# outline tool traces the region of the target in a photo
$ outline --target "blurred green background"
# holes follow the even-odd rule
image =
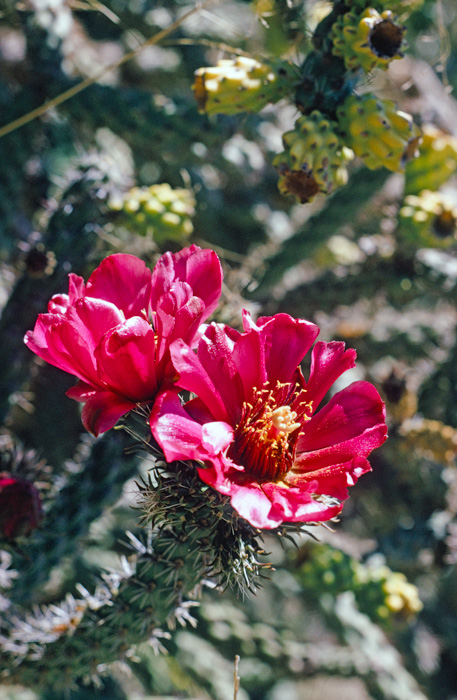
[[[452,96],[457,84],[457,7],[452,0],[405,3],[408,56],[361,81],[360,89],[397,102],[426,131],[433,125],[446,143],[430,168],[426,157],[404,173],[368,170],[356,159],[351,165],[348,185],[305,206],[280,195],[272,160],[299,113],[294,104],[284,101],[253,114],[207,116],[198,113],[191,88],[195,70],[242,51],[255,57],[282,56],[300,64],[311,49],[310,34],[332,5],[320,1],[270,0],[193,3],[145,0],[4,0],[0,7],[0,129],[113,64],[82,91],[0,138],[0,367],[1,471],[16,469],[31,477],[37,466],[48,512],[62,482],[68,485],[69,464],[79,464],[87,479],[79,492],[73,485],[56,521],[48,521],[13,553],[20,574],[12,590],[13,603],[24,607],[57,602],[79,582],[88,586],[99,565],[110,566],[122,548],[122,532],[136,526],[137,514],[132,508],[133,478],[149,464],[122,458],[122,445],[102,445],[93,460],[98,468],[88,477],[93,444],[83,433],[78,406],[63,395],[72,378],[32,358],[21,340],[52,294],[65,289],[68,271],[87,276],[106,254],[132,252],[152,264],[164,250],[177,250],[191,242],[215,248],[221,258],[226,279],[217,319],[238,327],[242,307],[262,316],[282,311],[318,323],[323,340],[339,339],[358,350],[358,365],[342,380],[368,379],[378,387],[387,405],[390,440],[370,458],[374,470],[353,488],[339,523],[330,529],[321,526],[282,549],[266,536],[265,545],[276,568],[257,595],[240,598],[230,591],[205,590],[200,607],[191,610],[199,624],[179,629],[163,642],[169,654],[156,656],[148,644],[141,645],[127,660],[111,668],[100,686],[67,691],[68,699],[132,700],[161,697],[225,700],[234,696],[234,656],[240,655],[238,700],[412,700],[457,698],[457,343],[456,172],[457,104]],[[58,693],[8,686],[0,661],[0,700],[61,700]],[[38,554],[50,551],[49,535],[58,521],[59,542],[38,576]],[[193,9],[191,14],[156,45],[140,46]],[[449,225],[444,232],[437,222],[438,204]],[[8,599],[0,577],[0,602]]]

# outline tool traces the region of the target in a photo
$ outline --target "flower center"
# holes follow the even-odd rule
[[[229,455],[235,462],[243,466],[247,474],[260,482],[281,480],[293,466],[296,442],[303,424],[309,417],[310,404],[304,400],[306,391],[294,383],[283,384],[279,382],[274,389],[254,389],[251,401],[243,404],[241,418],[235,430],[234,440]]]

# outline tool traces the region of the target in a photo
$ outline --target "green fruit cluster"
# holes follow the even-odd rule
[[[396,616],[407,618],[419,613],[422,606],[416,586],[408,582],[402,573],[393,572],[386,566],[371,567],[363,565],[352,557],[327,545],[320,544],[312,547],[310,555],[300,569],[300,581],[307,592],[318,592],[319,597],[326,595],[336,596],[348,590],[353,591],[360,610],[373,619],[379,621],[387,621]]]
[[[380,13],[388,9],[398,16],[402,17],[418,9],[424,2],[424,0],[344,0],[344,4],[350,9],[355,8],[359,10],[363,10],[369,7],[376,8]]]
[[[295,197],[301,203],[312,201],[318,193],[329,193],[339,186],[347,183],[347,173],[346,164],[353,156],[352,150],[345,147],[337,133],[337,124],[324,116],[321,112],[314,110],[310,115],[301,117],[296,121],[294,129],[284,134],[283,139],[284,151],[275,157],[273,164],[278,170],[280,175],[278,185],[281,193]]]
[[[330,38],[333,44],[332,52],[343,59],[347,70],[352,71],[362,69],[367,73],[376,68],[387,69],[392,60],[398,59],[404,56],[403,50],[405,46],[404,35],[404,27],[396,23],[393,13],[388,9],[380,13],[372,7],[368,7],[360,15],[356,10],[348,12],[340,16],[333,26],[330,34]]]
[[[412,118],[409,114],[397,110],[394,102],[390,100],[380,100],[372,92],[361,95],[350,95],[337,110],[338,122],[344,136],[346,144],[362,159],[367,167],[371,169],[376,169],[383,166],[394,172],[401,171],[409,160],[415,155],[421,136],[421,131],[414,123]]]
[[[113,196],[108,203],[109,209],[119,213],[115,220],[128,228],[134,229],[135,233],[142,235],[152,235],[155,241],[159,243],[163,241],[184,239],[192,233],[193,227],[191,218],[195,212],[195,201],[192,191],[184,188],[173,189],[167,182],[146,187],[134,187],[123,195]]]
[[[405,197],[403,205],[399,212],[399,233],[403,238],[412,242],[415,246],[438,247],[446,247],[455,242],[457,235],[457,205],[455,201],[441,192],[433,192],[429,190],[424,190],[418,195],[409,195]]]
[[[298,81],[296,67],[289,62],[279,59],[274,59],[267,61],[259,61],[249,57],[239,56],[235,59],[221,59],[215,67],[202,67],[195,72],[195,80],[193,88],[199,111],[203,113],[212,114],[222,113],[228,115],[237,114],[244,111],[256,113],[269,103],[275,103],[289,94],[293,93],[293,88]]]
[[[405,194],[418,194],[423,190],[437,191],[457,170],[457,138],[443,132],[431,124],[423,126],[423,137],[418,157],[408,163],[405,169]]]

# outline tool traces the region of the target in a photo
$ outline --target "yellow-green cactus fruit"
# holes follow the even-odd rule
[[[370,7],[377,9],[380,12],[387,10],[391,11],[402,19],[406,17],[421,6],[424,2],[424,0],[345,0],[345,5],[350,9],[355,8],[360,11]]]
[[[289,62],[279,59],[273,59],[269,61],[259,61],[249,57],[240,56],[233,60],[229,59],[220,60],[216,67],[203,67],[196,71],[193,89],[199,112],[210,114],[222,113],[228,115],[236,114],[244,111],[256,113],[269,103],[275,103],[288,94],[293,94],[294,88],[299,80],[296,67]]]
[[[425,189],[418,195],[409,195],[405,197],[403,205],[399,212],[399,226],[398,233],[402,238],[419,247],[447,247],[456,241],[457,235],[457,203],[441,192],[433,192]]]
[[[394,172],[401,171],[409,160],[415,156],[421,136],[421,131],[414,123],[411,115],[401,111],[397,111],[395,103],[390,100],[380,100],[370,92],[360,96],[354,95],[349,96],[337,110],[337,118],[346,143],[364,161],[365,165],[371,169],[376,169],[383,166]]]
[[[333,26],[331,32],[330,37],[333,43],[332,53],[343,58],[347,70],[357,70],[361,68],[366,72],[379,68],[386,70],[392,60],[402,58],[405,46],[404,35],[405,28],[395,22],[394,14],[389,10],[385,10],[380,14],[374,7],[369,7],[360,14],[356,11],[348,12],[340,16]]]
[[[110,198],[108,206],[112,211],[119,212],[118,221],[134,232],[143,235],[152,235],[156,242],[168,240],[181,240],[192,234],[193,226],[191,219],[195,212],[195,201],[192,191],[184,188],[173,189],[167,182],[146,187],[134,187],[125,194]]]
[[[457,138],[445,133],[432,125],[423,125],[423,139],[419,149],[419,156],[408,163],[405,169],[405,194],[417,194],[424,190],[436,191],[457,171]]]
[[[385,601],[385,605],[389,611],[408,617],[416,614],[422,610],[423,605],[419,597],[418,589],[415,585],[408,582],[406,578],[402,573],[394,572],[390,572],[383,584],[383,590],[386,596]]]
[[[387,622],[392,618],[408,618],[412,617],[422,610],[423,606],[416,586],[408,582],[403,573],[394,572],[385,565],[373,567],[359,567],[359,585],[356,591],[356,597],[361,609],[372,617]]]
[[[347,173],[346,164],[354,155],[349,148],[345,147],[337,133],[336,123],[328,119],[316,109],[309,115],[300,117],[295,124],[295,128],[283,135],[284,151],[275,157],[273,164],[278,170],[280,176],[278,186],[281,193],[294,197],[297,201],[304,203],[312,201],[318,193],[329,194],[337,187],[347,183]]]
[[[402,426],[401,434],[404,439],[404,446],[411,451],[415,451],[439,463],[453,465],[457,452],[457,428],[445,424],[440,421],[425,419],[419,421],[415,420],[410,421]]]

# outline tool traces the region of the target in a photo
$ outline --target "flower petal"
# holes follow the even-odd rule
[[[151,400],[155,397],[158,389],[158,379],[156,374],[155,355],[155,334],[148,322],[139,316],[128,319],[106,333],[95,350],[95,356],[97,361],[99,377],[106,385],[126,398],[138,403]]]
[[[261,329],[262,344],[264,345],[266,372],[271,385],[277,382],[290,382],[297,367],[311,347],[319,333],[319,327],[312,323],[301,319],[295,319],[283,312],[272,317],[265,317],[258,320],[257,324]]]
[[[98,391],[86,401],[82,411],[81,417],[84,427],[91,433],[96,436],[112,428],[122,416],[134,408],[136,404],[134,402],[128,401],[110,391]]]
[[[312,351],[310,374],[306,387],[308,392],[309,400],[313,402],[313,412],[315,412],[325,395],[337,379],[346,371],[355,366],[356,352],[354,349],[345,350],[345,343],[336,341],[328,342],[318,341]]]
[[[152,279],[152,288],[151,303],[154,310],[159,299],[164,293],[168,292],[175,281],[187,282],[193,290],[193,295],[203,300],[205,307],[202,321],[208,318],[217,306],[221,291],[222,281],[222,269],[218,258],[214,251],[199,248],[198,246],[193,245],[174,254],[167,252],[159,260],[154,269]]]
[[[149,309],[152,274],[143,261],[135,256],[126,254],[113,254],[104,259],[92,274],[89,279],[86,286],[86,296],[105,300],[112,303],[122,311],[127,319],[132,316],[141,316],[147,319]]]
[[[161,447],[168,462],[181,459],[195,459],[203,462],[208,452],[202,447],[203,435],[202,426],[195,421],[191,419],[181,404],[179,397],[176,392],[166,391],[157,397],[150,415],[150,425],[152,433]]]
[[[297,444],[297,451],[294,466],[294,472],[311,471],[334,464],[340,464],[352,459],[356,456],[368,456],[372,450],[378,447],[386,440],[387,428],[385,424],[385,407],[377,390],[368,382],[360,381],[352,384],[336,394],[327,404],[304,425]]]
[[[329,466],[323,466],[310,472],[299,474],[289,473],[285,479],[286,483],[293,487],[303,488],[307,481],[314,483],[314,493],[319,494],[324,494],[344,501],[348,496],[347,489],[355,484],[360,476],[372,470],[367,458],[357,456],[347,462],[339,464],[333,464]]]
[[[182,388],[195,393],[208,408],[215,420],[227,420],[227,412],[221,397],[215,387],[210,377],[197,356],[186,343],[178,339],[170,347],[170,353],[173,365],[178,373],[177,385]]]

